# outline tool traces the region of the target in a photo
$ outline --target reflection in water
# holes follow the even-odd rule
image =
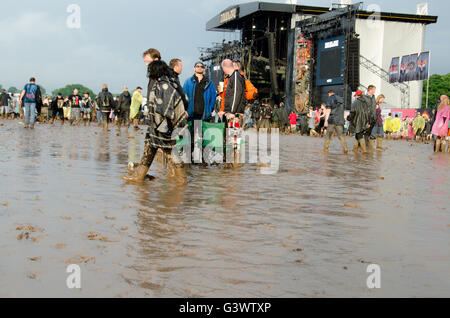
[[[450,156],[441,154],[434,155],[429,145],[387,141],[388,150],[365,156],[359,154],[341,155],[340,144],[332,143],[329,156],[316,153],[323,148],[323,139],[294,136],[280,136],[280,170],[274,175],[262,175],[257,165],[245,165],[239,169],[193,166],[186,169],[187,184],[178,184],[167,178],[167,169],[157,160],[151,169],[152,180],[140,185],[127,184],[120,180],[128,161],[138,162],[145,135],[132,130],[117,137],[115,128],[105,135],[99,127],[37,126],[33,133],[8,122],[0,131],[5,138],[0,148],[0,192],[5,205],[0,205],[0,244],[3,253],[0,265],[0,296],[71,296],[59,274],[67,261],[77,255],[95,258],[95,262],[82,263],[87,282],[79,295],[88,297],[107,296],[223,297],[410,296],[444,296],[450,294],[450,283],[446,279],[450,262],[448,251],[450,218],[448,214],[450,175]],[[380,264],[383,272],[383,289],[369,292],[365,287],[368,263]],[[17,240],[17,224],[29,223],[45,230],[41,241]],[[90,231],[112,240],[92,241],[86,237]],[[47,288],[43,289],[27,276],[33,272]],[[28,257],[41,257],[41,262],[29,262]]]
[[[110,143],[109,145],[110,139],[110,135],[108,134],[102,133],[104,134],[99,134],[98,139],[98,144],[95,150],[96,150],[96,161],[97,161],[101,163],[108,163],[109,162],[111,158],[110,149]],[[101,164],[100,167],[105,167],[105,165]]]

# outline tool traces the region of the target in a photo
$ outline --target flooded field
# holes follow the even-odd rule
[[[131,129],[118,136],[115,127],[106,135],[98,128],[38,125],[34,131],[26,130],[15,121],[1,121],[0,133],[0,297],[381,297],[450,296],[450,219],[449,215],[450,155],[433,153],[430,145],[403,142],[385,141],[387,151],[369,155],[341,155],[339,140],[333,139],[329,156],[319,154],[324,140],[298,136],[280,136],[280,170],[274,175],[262,175],[257,165],[247,165],[239,169],[225,170],[217,168],[191,167],[187,170],[188,185],[182,186],[167,181],[162,164],[154,164],[149,172],[155,179],[142,185],[126,184],[120,177],[129,161],[138,161],[143,148],[144,134]],[[82,290],[71,290],[66,287],[67,265],[76,263],[81,266]],[[368,264],[378,264],[381,268],[381,289],[369,290],[366,285]],[[354,141],[348,138],[350,148]]]

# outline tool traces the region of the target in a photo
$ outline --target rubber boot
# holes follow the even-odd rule
[[[354,153],[358,153],[360,147],[359,145],[359,141],[357,140],[355,140],[353,150]]]
[[[346,141],[344,137],[340,137],[340,141],[343,148],[343,154],[348,154],[348,149]]]
[[[358,141],[362,150],[363,155],[364,154],[367,154],[366,142],[364,138],[359,140]]]
[[[105,133],[108,131],[108,123],[103,123],[103,129]]]
[[[371,152],[374,151],[375,147],[375,140],[373,139],[369,139],[368,144],[368,148],[367,150]]]
[[[385,150],[387,148],[383,148],[382,145],[383,138],[377,137],[377,149],[381,150]]]
[[[442,140],[441,145],[441,152],[445,153],[446,147],[446,141],[444,140]]]
[[[186,184],[186,174],[185,170],[183,166],[177,165],[174,162],[171,157],[171,155],[170,155],[165,156],[165,157],[167,161],[168,171],[168,177],[170,180],[174,180],[177,184]]]
[[[436,153],[440,151],[441,146],[441,142],[440,139],[437,139],[435,143],[435,151]]]
[[[134,171],[134,173],[130,176],[122,176],[121,178],[126,181],[131,182],[143,182],[146,176],[149,169],[150,168],[142,165],[139,165]]]
[[[329,151],[329,147],[331,140],[332,139],[326,138],[325,140],[324,149],[324,153],[328,153]]]

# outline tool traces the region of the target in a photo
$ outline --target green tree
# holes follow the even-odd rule
[[[96,98],[94,97],[96,96],[92,90],[86,87],[81,84],[69,84],[62,88],[53,90],[52,92],[52,96],[55,96],[59,94],[60,93],[64,96],[68,96],[72,94],[74,89],[78,89],[79,93],[79,94],[83,94],[86,92],[88,92],[92,98]]]
[[[17,88],[13,86],[9,88],[8,91],[9,92],[15,94],[22,92]]]
[[[429,93],[428,108],[435,108],[440,100],[440,95],[449,95],[450,87],[450,73],[444,75],[434,74],[430,76]],[[423,85],[422,106],[424,108],[426,107],[427,89],[428,82],[429,81],[425,80]]]

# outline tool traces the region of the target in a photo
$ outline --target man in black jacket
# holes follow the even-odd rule
[[[63,97],[61,93],[58,93],[58,96],[53,99],[51,103],[52,114],[51,119],[51,124],[53,124],[56,118],[57,120],[58,116],[61,120],[62,121],[61,124],[62,126],[64,123],[64,116],[63,107],[64,101]]]
[[[342,97],[335,95],[335,91],[331,90],[328,93],[328,99],[326,103],[325,127],[327,128],[327,133],[325,138],[324,151],[326,153],[328,153],[329,148],[332,137],[335,131],[339,139],[343,148],[343,153],[347,155],[348,151],[347,144],[343,133],[345,121],[344,116],[344,101]]]
[[[183,67],[182,61],[177,58],[175,58],[170,61],[169,66],[172,72],[172,76],[173,76],[178,86],[177,88],[176,88],[182,99],[184,106],[186,112],[188,109],[189,104],[187,100],[186,95],[180,82],[179,77],[182,73]]]
[[[6,89],[3,89],[1,94],[0,96],[1,114],[3,117],[3,119],[7,119],[8,115],[8,108],[9,102],[11,99],[10,95],[7,93]]]
[[[228,79],[228,83],[226,89],[225,100],[225,104],[224,111],[228,119],[231,119],[238,115],[242,117],[244,113],[246,100],[245,95],[245,80],[238,70],[233,67],[233,62],[229,59],[225,59],[222,63],[222,68],[225,74]]]
[[[370,128],[366,131],[366,135],[364,136],[366,144],[367,147],[369,151],[374,150],[375,140],[375,139],[370,138],[372,131],[376,124],[377,119],[376,106],[376,99],[375,95],[376,91],[376,87],[373,85],[369,85],[366,95],[363,96],[363,99],[367,106],[369,110],[370,116],[370,120],[369,125],[370,123]]]
[[[363,153],[367,153],[366,143],[365,136],[369,136],[368,135],[367,131],[370,130],[371,113],[365,101],[362,91],[358,90],[355,94],[356,99],[352,105],[350,114],[347,119],[350,121],[350,132],[354,134],[356,139],[353,151],[357,153],[360,148]]]
[[[103,83],[102,90],[98,95],[96,100],[97,104],[100,108],[102,116],[103,126],[104,131],[107,132],[108,130],[108,118],[112,109],[115,109],[115,102],[113,96],[108,90],[108,85],[104,84]]]
[[[120,134],[121,124],[125,124],[128,130],[130,123],[129,119],[130,115],[131,97],[131,96],[128,90],[128,87],[124,87],[122,94],[119,96],[118,107],[117,106],[118,114],[118,120],[117,127]]]

